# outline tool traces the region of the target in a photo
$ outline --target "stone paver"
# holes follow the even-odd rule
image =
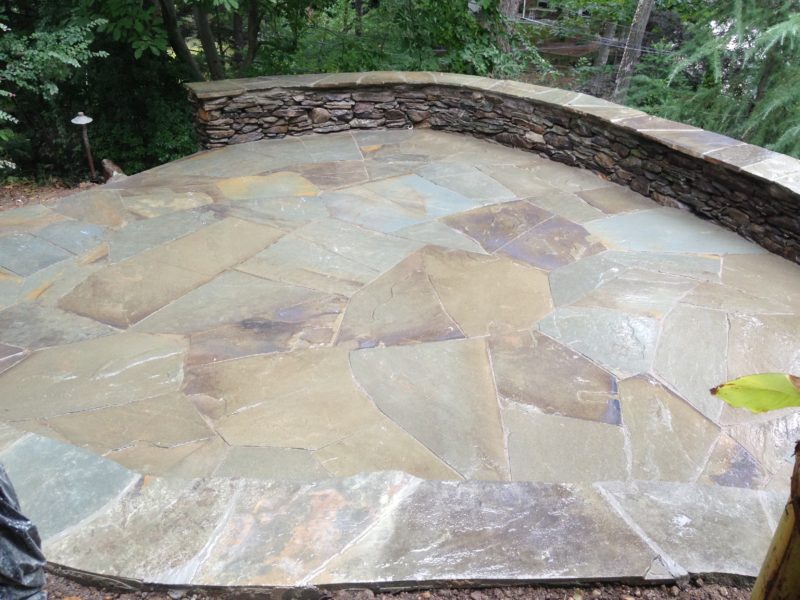
[[[43,206],[0,213],[0,457],[17,482],[24,507],[42,527],[49,559],[76,569],[171,584],[282,586],[458,580],[493,581],[613,578],[668,581],[691,571],[754,575],[786,493],[790,453],[800,430],[800,411],[755,415],[724,407],[707,389],[731,377],[758,371],[800,370],[800,268],[683,211],[661,207],[592,173],[480,140],[429,130],[363,131],[243,144],[201,154]],[[581,95],[561,95],[585,113],[615,110]],[[737,156],[713,136],[695,141],[713,154]],[[674,144],[684,144],[683,131],[673,130]]]

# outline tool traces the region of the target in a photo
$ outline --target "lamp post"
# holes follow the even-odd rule
[[[92,155],[88,137],[87,125],[91,123],[93,119],[87,116],[82,112],[78,112],[77,116],[71,120],[72,123],[81,127],[82,139],[86,154],[92,181],[96,181],[97,177],[95,169]]]

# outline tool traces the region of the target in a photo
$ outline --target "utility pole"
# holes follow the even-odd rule
[[[644,38],[645,30],[656,0],[639,0],[619,68],[615,89],[612,96],[613,101],[621,104],[625,102],[632,78],[641,53],[642,42]]]

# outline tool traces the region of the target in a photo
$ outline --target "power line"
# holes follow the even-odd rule
[[[528,17],[518,17],[517,20],[522,22],[540,26],[560,32],[578,37],[585,41],[592,41],[597,42],[601,45],[614,48],[625,49],[629,47],[627,43],[621,43],[617,38],[608,38],[601,36],[590,36],[582,32],[543,20],[536,19]],[[660,55],[675,55],[677,51],[659,50],[652,47],[643,47],[639,48],[642,53]]]

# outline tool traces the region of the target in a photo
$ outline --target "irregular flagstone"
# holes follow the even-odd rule
[[[238,266],[238,270],[265,278],[297,285],[326,292],[350,296],[380,274],[378,270],[364,263],[356,253],[345,254],[310,240],[290,234]]]
[[[101,243],[104,238],[104,228],[98,225],[73,221],[61,221],[47,226],[37,232],[37,237],[41,238],[74,254],[80,255]]]
[[[546,274],[534,268],[500,257],[491,257],[454,250],[444,251],[429,247],[421,251],[428,280],[448,315],[455,320],[461,330],[468,336],[486,335],[491,330],[517,330],[531,326],[553,309]]]
[[[586,306],[601,307],[618,310],[631,314],[636,314],[660,320],[680,300],[686,301],[687,293],[691,295],[698,284],[694,281],[684,278],[634,269],[629,269],[615,278],[598,286],[590,293],[574,303],[574,306]]]
[[[417,207],[430,217],[440,217],[470,209],[480,205],[478,201],[448,188],[443,187],[417,175],[410,175],[371,182],[362,187],[370,192],[396,202],[402,198],[404,203]]]
[[[396,231],[393,235],[400,237],[446,248],[457,249],[477,253],[486,253],[480,244],[473,239],[438,221],[432,221],[420,224]]]
[[[551,217],[550,213],[523,201],[517,201],[491,206],[483,207],[448,217],[442,220],[445,224],[464,233],[479,242],[486,251],[492,252],[508,244],[530,229]]]
[[[26,436],[26,433],[2,423],[0,423],[0,453],[4,452],[7,449],[19,440]]]
[[[532,228],[498,250],[498,252],[547,270],[551,270],[601,252],[605,250],[605,246],[588,233],[584,228],[561,217],[555,216]]]
[[[425,254],[416,253],[354,295],[347,307],[336,340],[337,344],[351,346],[368,347],[460,338],[465,336],[458,325],[445,309],[426,271]]]
[[[769,297],[789,304],[795,312],[800,309],[800,266],[778,256],[769,254],[753,255],[742,254],[726,256],[723,263],[722,272],[722,283],[758,297],[769,293]]]
[[[724,311],[728,313],[759,313],[766,314],[773,313],[786,314],[792,312],[790,305],[791,300],[777,295],[769,288],[765,289],[759,295],[749,293],[724,284],[708,283],[703,283],[693,290],[682,299],[683,304]]]
[[[517,481],[535,481],[561,483],[573,483],[625,479],[628,473],[624,448],[625,442],[622,427],[605,423],[536,412],[513,403],[502,411],[502,419],[508,437],[507,441],[512,480]]]
[[[671,208],[663,207],[616,215],[586,224],[587,229],[609,247],[622,250],[655,252],[704,253],[751,253],[756,254],[765,252],[761,247],[740,237],[736,234],[708,221],[702,221],[692,214]]]
[[[306,165],[302,166],[297,169],[299,173],[317,187],[324,190],[353,185],[369,181],[370,177],[362,160],[353,160],[351,161],[339,161]]]
[[[690,404],[647,376],[639,376],[620,382],[619,389],[624,425],[628,435],[632,464],[631,475],[634,479],[676,481],[694,481],[705,467],[708,456],[720,433],[719,427],[696,411]]]
[[[300,140],[307,155],[313,162],[320,163],[335,161],[352,161],[361,160],[363,157],[356,141],[349,133],[339,133],[341,134],[328,135],[314,138],[313,140]]]
[[[615,186],[611,187],[603,187],[591,190],[581,191],[577,194],[587,202],[601,210],[603,213],[610,214],[622,213],[656,208],[658,205],[652,200],[627,188],[620,186]]]
[[[51,207],[53,211],[76,220],[95,224],[115,229],[125,225],[129,218],[118,191],[106,188],[98,187],[63,198],[54,201]]]
[[[7,235],[0,236],[0,266],[17,275],[24,277],[31,275],[46,267],[71,257],[70,252],[45,240],[27,233],[12,233]]]
[[[364,164],[369,176],[370,180],[374,181],[380,179],[412,174],[415,168],[419,167],[427,163],[427,157],[420,154],[397,154],[372,156],[372,153],[378,153],[382,148],[365,147],[361,149],[365,152],[365,159]]]
[[[37,435],[31,435],[19,440],[0,454],[0,458],[14,485],[25,515],[36,525],[42,538],[47,539],[78,524],[115,499],[138,478],[136,474],[110,461],[101,458],[85,450]],[[74,564],[71,557],[67,564]],[[48,560],[54,559],[48,552]]]
[[[728,326],[725,314],[716,311],[679,305],[664,320],[654,364],[654,372],[674,389],[701,413],[716,422],[722,410],[722,401],[710,394],[710,389],[726,381],[726,353]],[[691,351],[688,351],[687,336],[691,336]]]
[[[616,482],[597,484],[610,501],[662,549],[690,573],[717,573],[722,572],[750,576],[757,576],[773,532],[759,498],[766,492],[719,486],[694,486],[669,482],[642,482],[628,483]]]
[[[192,333],[206,331],[222,325],[237,324],[244,329],[251,322],[255,327],[266,321],[302,322],[308,318],[328,313],[334,318],[344,309],[345,299],[305,288],[271,281],[238,272],[225,272],[210,282],[195,289],[137,324],[135,329],[152,333]]]
[[[471,481],[460,483],[423,482],[389,514],[381,520],[355,544],[329,562],[311,581],[315,584],[459,580],[480,581],[592,579],[645,574],[656,556],[593,491],[585,486],[541,483],[498,483]]]
[[[568,166],[551,160],[541,160],[527,168],[531,173],[555,188],[571,192],[576,192],[606,187],[620,188],[593,172]]]
[[[216,436],[202,441],[191,442],[175,446],[165,447],[150,443],[138,442],[120,449],[106,453],[105,457],[139,473],[182,479],[186,479],[210,477],[214,473],[230,451],[230,447],[220,437]]]
[[[539,323],[538,328],[541,332],[579,352],[619,376],[625,377],[649,371],[655,354],[659,331],[658,322],[649,318],[602,308],[563,307],[558,309]]]
[[[351,353],[350,360],[354,378],[380,410],[432,451],[461,475],[468,478],[494,480],[508,479],[508,468],[504,448],[504,437],[484,340],[475,339],[370,349]]]
[[[478,165],[476,167],[514,193],[518,197],[523,198],[531,196],[545,196],[552,192],[557,192],[556,188],[546,181],[536,176],[529,170],[520,167],[509,165],[496,165],[486,166]]]
[[[204,550],[216,528],[223,520],[240,484],[233,480],[219,478],[208,481],[187,481],[179,479],[142,478],[136,486],[104,512],[68,536],[45,541],[45,550],[49,559],[57,563],[66,564],[73,568],[102,575],[120,575],[155,583],[187,583],[196,571]]]
[[[10,368],[27,356],[27,353],[24,348],[8,345],[0,343],[0,373]]]
[[[357,388],[349,372],[347,351],[336,348],[321,348],[264,356],[250,357],[188,369],[186,393],[202,393],[225,400],[226,406],[225,415],[217,420],[216,429],[230,445],[262,446],[316,449],[344,438],[354,431],[379,421],[380,415],[372,404]]]
[[[718,440],[698,481],[700,483],[708,485],[716,485],[729,487],[762,488],[768,480],[768,473],[755,457],[729,436],[723,434]],[[788,491],[788,477],[786,490]]]
[[[222,462],[213,474],[218,477],[229,477],[261,479],[288,481],[314,481],[328,477],[330,474],[309,450],[291,448],[251,447],[235,446],[230,448]]]
[[[167,189],[149,192],[145,194],[121,194],[122,203],[126,210],[136,216],[148,219],[179,211],[200,207],[209,204],[214,200],[207,193],[190,191],[186,192],[177,192]]]
[[[497,202],[514,199],[516,194],[491,177],[485,174],[473,166],[443,163],[429,163],[415,170],[415,173],[436,184],[457,192],[468,198],[477,199],[484,203]]]
[[[800,318],[796,315],[731,315],[727,318],[729,323],[728,344],[728,380],[754,373],[781,372],[786,373],[800,373]]]
[[[759,415],[746,421],[723,426],[726,433],[740,444],[762,465],[770,472],[777,472],[784,463],[791,460],[795,444],[800,437],[800,411],[792,410],[778,411],[773,415]]]
[[[490,337],[488,342],[498,395],[505,401],[532,406],[545,413],[615,424],[620,424],[620,410],[616,387],[616,379],[587,359],[540,333],[526,332]]]
[[[269,482],[259,485],[250,481],[235,498],[231,512],[192,580],[193,584],[294,586],[305,583],[333,557],[349,546],[413,491],[420,482],[398,473],[367,475],[351,479],[323,481],[303,486]]]
[[[125,261],[107,266],[93,274],[58,302],[61,308],[114,325],[124,327],[141,320],[158,309],[210,279],[217,273],[251,256],[283,235],[280,230],[235,219],[224,219],[194,233],[145,252]]]
[[[132,402],[123,405],[59,416],[47,420],[47,425],[73,444],[87,448],[99,454],[125,447],[135,443],[150,443],[165,447],[172,447],[191,442],[211,438],[214,434],[189,399],[181,393],[171,393],[165,395]]]
[[[244,200],[277,197],[302,196],[316,196],[320,190],[308,180],[296,173],[286,171],[263,176],[244,176],[221,180],[216,184],[223,196],[231,200]]]
[[[201,364],[261,354],[290,351],[329,344],[336,332],[339,323],[340,313],[344,308],[343,302],[339,306],[338,301],[343,299],[335,297],[328,303],[318,303],[314,302],[293,306],[278,318],[248,317],[237,322],[194,333],[190,337],[190,347],[186,362],[189,365]]]
[[[227,200],[216,203],[213,208],[214,212],[221,216],[230,216],[245,220],[269,225],[290,231],[314,220],[327,218],[329,214],[327,208],[320,198],[316,196],[311,197],[301,196],[299,197],[260,198],[245,200]]]
[[[33,349],[69,344],[115,333],[115,329],[92,320],[66,312],[54,307],[46,306],[33,302],[25,302],[0,311],[0,342]]]
[[[579,299],[605,283],[623,274],[629,269],[684,278],[697,281],[719,281],[719,274],[721,263],[720,258],[715,256],[636,252],[607,251],[583,259],[555,270],[550,275],[551,288],[556,305],[569,304]]]
[[[288,156],[283,160],[255,152],[253,144],[233,145],[218,149],[198,153],[180,160],[171,162],[159,168],[158,173],[168,183],[171,179],[181,176],[206,176],[210,174],[215,174],[219,177],[237,177],[248,176],[268,172],[275,169],[282,168],[292,162]]]
[[[7,210],[0,212],[0,229],[3,233],[20,232],[25,232],[32,233],[40,230],[47,225],[63,220],[64,217],[45,206],[37,203],[14,208],[14,210]]]
[[[0,417],[7,421],[49,417],[78,411],[125,404],[133,400],[146,398],[177,390],[183,375],[183,358],[186,348],[185,340],[174,336],[156,336],[130,332],[109,336],[35,352],[16,366],[0,375]]]
[[[527,201],[538,207],[576,223],[581,224],[604,217],[604,213],[586,202],[578,196],[566,191],[553,189],[548,191],[535,194],[526,198]]]
[[[403,471],[413,476],[430,480],[460,480],[461,476],[421,443],[389,419],[385,418],[363,429],[357,430],[351,435],[337,442],[324,446],[313,453],[327,471],[338,477],[346,477],[374,471]]]
[[[111,262],[119,262],[150,248],[173,240],[196,231],[220,219],[213,211],[202,209],[188,210],[134,222],[129,224],[123,229],[112,232],[108,237],[110,247],[109,258]]]
[[[345,189],[335,193],[326,193],[321,196],[333,218],[362,227],[385,233],[392,233],[404,228],[424,222],[431,218],[427,213],[425,205],[403,195],[389,199],[374,193],[362,187],[358,186]]]

